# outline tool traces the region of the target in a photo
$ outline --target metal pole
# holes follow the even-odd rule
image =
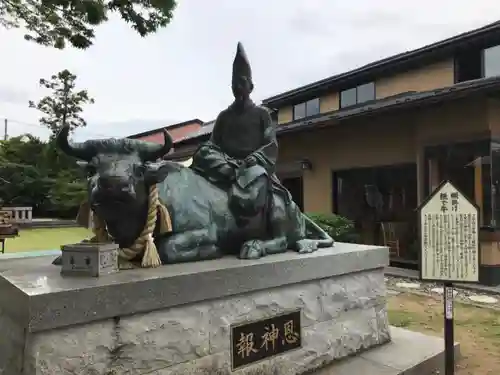
[[[445,346],[445,375],[454,375],[455,364],[454,353],[454,313],[453,298],[454,300],[453,291],[453,284],[450,282],[444,282],[444,324]]]
[[[8,137],[8,121],[6,117],[4,120],[4,140],[7,141]]]

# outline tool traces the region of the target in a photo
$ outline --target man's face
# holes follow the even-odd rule
[[[236,100],[238,101],[242,101],[246,100],[249,96],[253,88],[253,85],[248,77],[240,76],[238,77],[233,78],[232,84],[232,88],[233,94]]]

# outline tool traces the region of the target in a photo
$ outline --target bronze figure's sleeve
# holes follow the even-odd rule
[[[217,117],[215,121],[212,133],[208,142],[217,146],[220,147],[222,141],[221,137],[223,132],[222,131],[221,126],[223,125],[222,122],[222,113],[220,113]]]
[[[230,184],[235,178],[235,165],[229,160],[227,155],[221,150],[221,136],[222,132],[220,128],[223,124],[219,115],[215,123],[210,140],[200,146],[193,156],[193,163],[191,168],[204,177],[216,185],[223,187]]]
[[[263,108],[262,111],[261,121],[263,133],[263,145],[251,154],[257,159],[258,164],[265,168],[269,172],[267,173],[273,174],[275,171],[278,153],[278,144],[276,136],[276,126],[272,121],[270,116],[267,110]]]

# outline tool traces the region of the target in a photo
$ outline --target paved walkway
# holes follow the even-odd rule
[[[500,286],[489,286],[478,284],[464,284],[458,283],[454,284],[461,289],[475,291],[481,293],[500,295]],[[385,273],[388,276],[403,278],[403,279],[418,280],[419,276],[418,271],[405,269],[401,268],[391,267],[387,267]]]

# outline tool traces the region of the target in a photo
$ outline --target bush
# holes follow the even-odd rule
[[[306,213],[307,216],[317,224],[326,232],[336,241],[341,242],[355,243],[359,242],[359,236],[355,230],[353,221],[341,216],[333,214]]]

